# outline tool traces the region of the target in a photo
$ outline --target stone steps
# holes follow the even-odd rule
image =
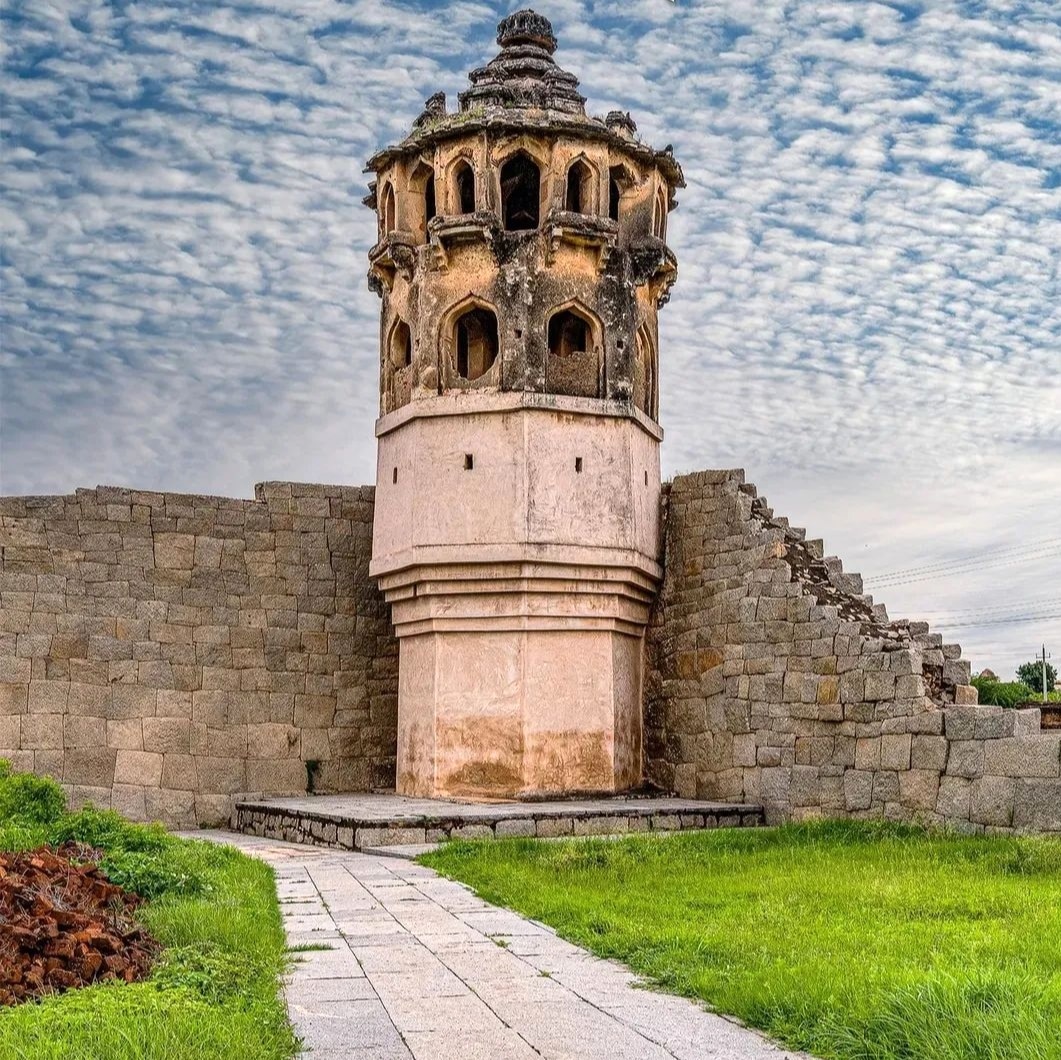
[[[448,838],[561,837],[712,829],[722,827],[755,827],[765,824],[763,806],[660,797],[622,797],[531,802],[471,802],[413,799],[386,792],[332,796],[238,800],[231,823],[236,831],[277,840],[351,850],[435,843]]]

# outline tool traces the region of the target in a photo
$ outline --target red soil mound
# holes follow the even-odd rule
[[[160,946],[130,916],[142,899],[107,880],[96,865],[100,853],[71,841],[54,850],[44,848],[17,854],[0,852],[0,1004],[8,1005],[53,992],[101,981],[118,979],[130,982],[145,977]]]

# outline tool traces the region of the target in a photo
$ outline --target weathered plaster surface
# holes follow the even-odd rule
[[[407,795],[505,795],[624,790],[641,780],[641,637],[659,572],[659,428],[626,406],[589,399],[480,394],[421,401],[379,421],[379,468],[372,570],[392,607],[392,618],[401,644],[397,789]]]

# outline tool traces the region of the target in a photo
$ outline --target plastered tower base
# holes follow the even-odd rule
[[[381,420],[373,570],[388,601],[400,644],[397,791],[406,795],[503,797],[569,792],[612,792],[636,786],[642,777],[641,705],[643,633],[658,579],[659,429],[647,419],[611,402],[537,395],[449,395],[408,407]]]

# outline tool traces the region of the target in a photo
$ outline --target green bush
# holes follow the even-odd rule
[[[120,848],[109,850],[101,861],[101,867],[111,881],[148,899],[154,899],[166,895],[193,896],[209,892],[207,859],[195,848],[190,849],[175,845],[159,851],[146,852],[125,850]]]
[[[64,814],[66,802],[65,795],[60,785],[50,778],[27,773],[11,774],[10,762],[0,759],[0,822],[25,826],[48,825],[58,820]]]
[[[971,683],[978,689],[980,705],[993,705],[1011,708],[1031,701],[1032,697],[1027,686],[1020,682],[999,682],[973,676]]]
[[[169,895],[192,896],[208,891],[208,878],[213,849],[203,844],[183,843],[168,834],[160,824],[143,825],[129,822],[115,812],[87,806],[79,812],[65,815],[48,830],[48,842],[57,844],[69,840],[75,840],[103,850],[101,867],[111,881],[148,899]]]
[[[198,945],[173,946],[165,950],[152,975],[153,982],[161,989],[186,989],[211,1003],[222,1003],[239,996],[249,978],[270,974],[270,968],[249,954],[229,952],[217,945],[202,943]]]
[[[56,843],[73,840],[107,851],[118,849],[147,853],[163,851],[171,841],[161,824],[144,825],[132,823],[113,810],[102,810],[89,805],[78,812],[64,815],[49,831],[49,841]]]
[[[219,848],[200,843],[184,843],[169,835],[160,824],[143,825],[128,821],[115,812],[88,806],[74,813],[65,813],[65,796],[60,786],[52,779],[31,774],[13,774],[7,761],[0,760],[0,850],[23,850],[46,844],[55,846],[73,840],[102,851],[101,868],[112,882],[151,900],[165,895],[194,896],[210,892],[210,871],[224,860]]]

